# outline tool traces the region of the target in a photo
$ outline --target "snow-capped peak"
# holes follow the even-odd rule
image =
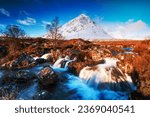
[[[88,16],[84,14],[81,14],[75,18],[71,20],[67,23],[62,26],[61,26],[59,30],[62,35],[65,39],[70,39],[79,38],[92,40],[93,39],[111,39],[112,37],[104,31],[102,27],[98,25]],[[48,33],[47,36],[44,37],[48,37]]]
[[[90,39],[109,39],[112,37],[108,35],[102,28],[103,27],[98,26],[90,17],[84,14],[82,14],[77,17],[73,19],[67,23],[62,26],[60,30],[63,36],[67,39],[77,38]]]
[[[86,14],[82,14],[77,17],[73,19],[67,23],[63,25],[61,29],[63,33],[64,31],[65,33],[65,31],[69,33],[76,32],[78,32],[82,30],[86,30],[84,29],[87,28],[90,24],[90,26],[94,26],[94,22],[90,19],[91,18],[85,15]]]
[[[90,18],[90,17],[84,14],[82,14],[77,17],[73,19],[69,22],[67,24],[75,22],[79,23],[83,25],[90,24],[88,23],[95,24]]]

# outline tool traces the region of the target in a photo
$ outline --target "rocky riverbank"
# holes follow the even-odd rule
[[[150,99],[150,41],[113,41],[115,42],[107,41],[102,42],[94,41],[96,42],[85,41],[81,39],[66,40],[58,40],[56,43],[54,40],[40,39],[1,39],[0,42],[0,96],[1,99],[109,99],[107,95],[112,93],[112,96],[116,95],[115,98],[109,98],[112,99]],[[82,90],[76,89],[71,89],[71,87],[76,85],[72,83],[78,82],[78,84],[81,84],[80,80],[80,73],[82,69],[88,66],[88,70],[94,71],[98,70],[97,65],[101,65],[106,64],[106,58],[112,58],[118,61],[114,64],[104,69],[100,68],[100,70],[106,71],[100,74],[107,74],[105,78],[111,77],[108,83],[110,85],[110,81],[116,84],[118,83],[117,87],[121,87],[121,89],[125,89],[129,86],[125,76],[131,77],[132,81],[137,88],[131,92],[129,91],[122,91],[114,90],[117,85],[111,85],[113,87],[109,92],[107,87],[105,92],[104,88],[100,89],[93,90],[93,87],[84,85],[82,88],[85,87],[89,91],[94,92],[96,98],[92,97],[89,94]],[[70,77],[74,79],[71,83],[70,81]],[[82,91],[86,93],[81,96]],[[129,93],[127,95],[121,92]],[[69,81],[72,85],[68,85]],[[108,87],[107,86],[106,82],[104,86]],[[82,85],[77,85],[78,88]]]

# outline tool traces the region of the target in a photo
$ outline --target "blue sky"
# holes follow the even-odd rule
[[[98,21],[99,22],[103,22],[108,24],[117,23],[126,23],[130,21],[135,22],[140,20],[143,23],[149,26],[150,24],[150,0],[0,0],[0,28],[4,28],[6,25],[11,24],[15,24],[19,25],[31,36],[38,36],[43,35],[46,31],[43,25],[49,22],[56,16],[60,17],[60,22],[61,26],[63,24],[82,13],[84,13],[89,16],[93,19]]]

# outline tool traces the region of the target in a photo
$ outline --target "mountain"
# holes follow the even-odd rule
[[[117,23],[102,23],[102,25],[105,31],[106,31],[113,37],[117,39],[133,40],[142,40],[147,38],[147,40],[150,36],[150,30],[149,26],[143,21],[141,20],[133,21],[135,20],[131,21],[133,20],[129,21],[131,20],[128,21],[123,23],[124,22],[119,23],[115,22]]]
[[[65,24],[61,27],[60,26],[60,30],[59,30],[63,37],[65,37],[65,39],[68,39],[79,38],[92,40],[93,39],[111,39],[112,37],[104,31],[102,27],[97,25],[90,17],[85,15],[86,14],[82,14],[77,17],[73,19],[67,23]],[[47,35],[43,36],[48,38],[49,37],[48,33]]]

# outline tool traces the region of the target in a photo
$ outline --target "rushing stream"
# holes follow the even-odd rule
[[[37,75],[37,73],[41,70],[46,66],[47,66],[51,67],[54,71],[55,73],[59,75],[61,79],[66,79],[66,81],[64,82],[59,83],[50,90],[49,91],[43,90],[41,91],[39,84],[38,79],[33,79],[28,85],[28,86],[18,92],[16,99],[26,100],[37,99],[41,99],[36,97],[42,94],[43,95],[48,95],[49,98],[47,99],[57,99],[82,100],[117,100],[128,99],[130,94],[130,92],[124,91],[115,91],[108,88],[100,89],[95,85],[99,85],[94,82],[95,79],[97,83],[98,82],[100,86],[101,84],[101,80],[94,78],[89,80],[93,80],[94,81],[89,81],[94,84],[90,85],[88,83],[90,82],[84,80],[85,79],[79,78],[79,77],[69,73],[68,70],[68,66],[69,62],[71,62],[75,60],[69,60],[68,58],[64,58],[68,60],[64,62],[66,63],[62,65],[64,66],[62,67],[61,61],[64,59],[60,58],[54,64],[54,65],[45,64],[41,65],[38,65],[32,68],[28,69],[31,72]],[[1,83],[2,82],[3,72],[4,71],[0,71],[0,83],[1,87],[3,87]],[[102,78],[105,74],[103,72],[100,77]],[[95,76],[91,76],[93,74],[90,74],[90,78],[91,77],[97,77]],[[102,64],[101,67],[104,66],[106,67],[107,66]],[[85,73],[84,76],[89,75]],[[112,63],[112,67],[113,65],[115,63]]]

